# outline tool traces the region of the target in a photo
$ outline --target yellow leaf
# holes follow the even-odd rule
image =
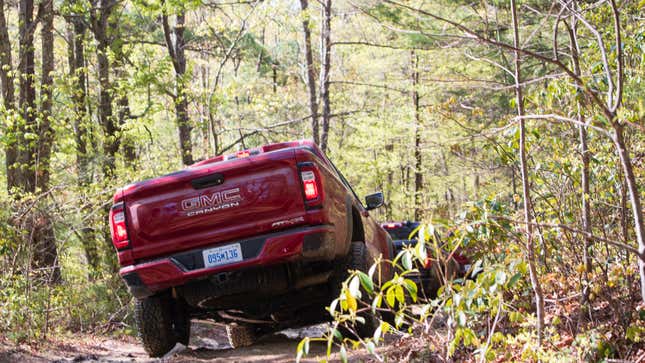
[[[346,297],[347,307],[349,311],[356,311],[357,309],[357,301],[351,294],[347,289],[346,292]]]

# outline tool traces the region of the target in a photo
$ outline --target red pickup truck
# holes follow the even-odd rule
[[[268,145],[206,160],[174,173],[129,185],[116,191],[110,217],[113,243],[117,251],[121,276],[136,299],[135,314],[141,339],[146,350],[152,356],[162,356],[178,343],[188,344],[190,318],[205,318],[226,323],[229,342],[233,347],[251,344],[255,335],[288,327],[301,326],[328,320],[330,315],[323,309],[337,296],[348,269],[366,270],[377,256],[393,258],[392,238],[370,216],[369,211],[382,205],[383,193],[368,195],[364,206],[341,173],[313,142],[295,141]],[[380,279],[390,278],[392,271],[385,265]]]

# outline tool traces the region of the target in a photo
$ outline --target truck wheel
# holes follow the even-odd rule
[[[240,325],[236,323],[226,324],[226,331],[229,344],[233,349],[250,346],[255,343],[256,337],[255,330],[253,326],[247,325]]]
[[[190,317],[188,309],[188,305],[184,301],[174,300],[174,304],[172,304],[174,308],[173,322],[174,332],[178,342],[184,345],[184,346],[188,346],[190,337],[190,330],[191,326]]]
[[[350,252],[348,269],[353,270],[358,270],[367,273],[369,269],[368,259],[366,247],[363,242],[352,242]],[[379,327],[380,323],[377,317],[376,317],[368,311],[359,315],[365,319],[365,324],[357,323],[355,327],[357,333],[362,337],[372,337],[376,329]],[[371,302],[366,291],[361,289],[363,300],[370,306]]]
[[[138,328],[139,337],[147,353],[152,357],[161,357],[172,349],[178,341],[187,346],[190,330],[190,321],[187,310],[183,304],[176,302],[169,297],[164,295],[158,295],[139,300],[138,298],[135,303],[135,318]]]

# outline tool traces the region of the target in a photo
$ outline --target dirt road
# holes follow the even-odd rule
[[[164,358],[163,362],[279,362],[291,362],[295,361],[297,343],[305,336],[313,337],[321,335],[324,331],[324,325],[295,330],[288,330],[260,339],[255,345],[246,348],[232,349],[228,346],[224,327],[210,322],[199,321],[193,322],[189,347],[177,347],[178,351]],[[0,345],[0,362],[139,362],[155,362],[160,360],[149,358],[135,338],[127,336],[119,338],[112,338],[92,336],[82,336],[57,341],[34,348],[28,347],[11,347],[7,345]],[[318,362],[325,358],[325,346],[321,344],[312,344],[306,362]],[[352,361],[370,361],[369,356],[364,352],[352,355]],[[333,355],[332,360],[338,360],[337,355]]]

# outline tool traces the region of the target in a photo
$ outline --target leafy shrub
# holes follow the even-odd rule
[[[509,244],[499,254],[478,260],[470,269],[468,278],[451,279],[450,263],[451,255],[465,246],[495,245],[501,238],[506,239],[509,232],[507,226],[487,218],[492,215],[506,213],[503,207],[495,201],[487,200],[470,205],[467,211],[461,214],[458,223],[429,224],[420,227],[418,243],[413,247],[407,247],[391,261],[380,259],[367,272],[351,271],[349,276],[343,283],[340,296],[331,303],[328,309],[333,319],[328,332],[322,338],[306,338],[301,341],[296,352],[298,360],[308,353],[310,341],[324,341],[327,345],[327,355],[331,354],[333,345],[338,346],[342,360],[347,361],[347,350],[362,347],[379,359],[376,347],[384,342],[383,337],[387,333],[402,335],[418,332],[427,334],[432,327],[443,324],[449,340],[445,354],[453,357],[460,352],[469,352],[487,360],[503,354],[506,336],[500,328],[502,320],[521,326],[532,318],[530,313],[516,307],[518,300],[528,296],[530,289],[526,282],[527,266],[522,259],[518,246]],[[423,265],[429,255],[433,260],[433,266],[440,266],[438,277],[442,279],[442,286],[434,297],[421,294],[425,287],[419,286],[409,277],[418,272],[417,266]],[[370,313],[379,319],[379,325],[372,337],[359,337],[355,328],[360,324],[365,324],[365,313]],[[393,278],[378,284],[377,272],[386,265],[392,266],[395,271]],[[537,358],[536,351],[528,349],[524,359]]]

